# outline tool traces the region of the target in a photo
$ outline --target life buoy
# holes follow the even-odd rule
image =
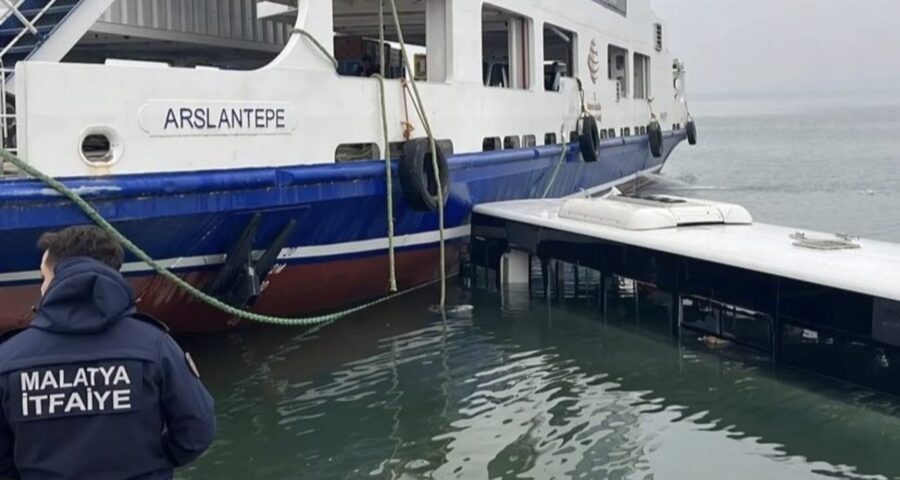
[[[417,138],[405,142],[398,167],[398,173],[404,197],[412,209],[420,211],[437,211],[439,203],[437,184],[435,180],[434,167],[432,159],[430,142],[428,138]],[[443,195],[440,203],[445,203],[449,195],[449,175],[447,162],[443,147],[440,142],[436,142],[438,173]]]
[[[655,119],[647,127],[647,134],[649,138],[650,150],[654,158],[661,158],[663,151],[663,138],[661,126]]]
[[[696,127],[695,123],[693,119],[689,119],[686,125],[686,129],[687,137],[689,145],[696,145],[697,141],[697,134]]]
[[[599,153],[600,135],[598,125],[596,120],[593,116],[584,115],[579,123],[580,125],[578,136],[581,154],[585,162],[596,162],[599,158]]]

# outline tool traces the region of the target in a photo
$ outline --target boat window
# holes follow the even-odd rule
[[[378,145],[374,143],[350,143],[348,144],[342,144],[337,147],[335,154],[335,162],[339,163],[346,162],[369,160],[376,160],[380,159],[380,150]]]
[[[607,139],[608,137],[608,133],[606,129],[601,129],[600,132],[600,139],[603,140]]]
[[[501,150],[502,144],[500,137],[488,137],[483,140],[483,151],[492,151]]]
[[[485,4],[482,11],[482,46],[483,80],[485,86],[520,89],[530,89],[529,81],[531,69],[530,34],[530,21],[524,17]]]
[[[378,0],[333,0],[334,42],[334,53],[338,63],[338,74],[345,76],[369,77],[381,73],[379,35]],[[446,77],[446,36],[443,26],[446,22],[439,21],[447,15],[446,0],[435,0],[427,2],[398,2],[400,21],[408,56],[406,65],[412,67],[411,75],[418,81],[443,81]],[[395,27],[390,5],[386,3],[384,11],[385,35],[384,53],[385,57],[385,78],[396,79],[404,77],[406,71],[401,52],[398,33]]]
[[[651,76],[650,63],[650,57],[635,52],[634,57],[634,99],[647,99],[652,97],[650,77]]]
[[[521,144],[520,138],[517,136],[508,136],[504,138],[504,149],[516,149],[520,148]]]
[[[608,130],[608,137],[611,138],[616,138],[616,133],[615,129],[611,128],[609,129]]]
[[[721,302],[697,295],[689,295],[682,300],[683,316],[683,326],[721,338],[739,342],[754,348],[766,351],[771,349],[771,332],[772,318],[768,315]]]
[[[576,64],[575,60],[575,53],[576,37],[574,32],[549,24],[544,24],[543,33],[544,57],[544,85],[546,91],[559,91],[561,79],[565,77],[573,78]]]
[[[546,134],[545,135],[545,139],[544,144],[547,145],[553,145],[557,144],[557,135],[554,133],[548,133]]]
[[[623,98],[629,96],[628,86],[629,82],[628,67],[628,50],[613,45],[609,45],[608,50],[608,78],[616,82],[618,95]]]
[[[403,149],[405,145],[405,142],[391,142],[389,145],[390,149],[389,151],[391,159],[399,159],[403,154]]]
[[[536,137],[533,135],[527,135],[523,136],[523,146],[526,147],[535,147],[536,145]]]

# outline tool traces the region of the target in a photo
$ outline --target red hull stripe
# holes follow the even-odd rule
[[[387,255],[314,264],[280,266],[267,278],[262,295],[255,304],[254,311],[276,316],[300,316],[335,310],[388,294],[388,260]],[[197,301],[164,279],[155,275],[142,275],[128,278],[135,288],[140,311],[151,314],[167,323],[173,330],[183,332],[202,332],[223,330],[239,326],[239,322]],[[38,284],[0,287],[0,331],[26,327],[32,318],[32,307],[40,302]],[[396,259],[398,283],[401,290],[431,281],[439,277],[439,250],[434,248],[397,253]],[[192,272],[181,275],[195,285],[203,286],[212,274],[208,272]],[[461,247],[449,246],[447,260],[448,266],[458,265]]]

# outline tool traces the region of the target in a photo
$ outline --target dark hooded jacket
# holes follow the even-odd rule
[[[172,479],[173,469],[196,459],[211,443],[215,429],[212,399],[201,383],[183,351],[162,328],[135,315],[133,289],[118,272],[91,258],[73,258],[59,262],[55,275],[30,327],[0,346],[0,478],[43,479]]]

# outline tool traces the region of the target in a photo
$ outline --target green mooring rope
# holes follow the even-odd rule
[[[212,307],[234,317],[257,323],[297,327],[311,327],[329,323],[438,283],[441,283],[440,306],[442,310],[446,303],[445,227],[444,222],[443,187],[440,181],[435,138],[421,100],[408,58],[395,1],[390,0],[394,23],[397,30],[403,58],[415,98],[413,103],[429,138],[438,194],[438,206],[440,241],[440,279],[400,292],[391,294],[377,300],[335,313],[311,317],[293,318],[264,315],[237,308],[227,304],[192,285],[156,261],[124,235],[108,221],[84,198],[61,182],[37,169],[5,149],[0,148],[0,159],[13,165],[20,171],[42,182],[74,203],[91,221],[111,234],[120,241],[124,248],[159,274],[190,295]],[[386,111],[383,76],[379,74],[382,113],[385,137],[385,153],[388,182],[388,202],[389,216],[392,216],[390,152],[387,134]],[[315,37],[303,29],[296,28],[292,31],[307,37],[337,68],[338,62]],[[390,269],[390,285],[392,293],[396,291],[396,283],[393,256],[393,220],[389,226],[391,264]],[[383,48],[384,41],[382,39],[382,75],[384,69]],[[381,21],[383,25],[383,10],[381,10]],[[382,26],[381,39],[384,30]]]
[[[71,201],[96,224],[117,238],[127,250],[152,268],[155,272],[168,280],[187,293],[212,307],[232,316],[252,322],[273,325],[299,327],[311,327],[329,323],[432,285],[438,281],[431,282],[342,311],[324,315],[301,318],[291,318],[271,316],[248,311],[231,306],[197,288],[164,267],[126,237],[103,217],[93,206],[77,193],[59,181],[47,175],[4,149],[0,149],[0,158],[12,164],[22,172],[42,182]]]

